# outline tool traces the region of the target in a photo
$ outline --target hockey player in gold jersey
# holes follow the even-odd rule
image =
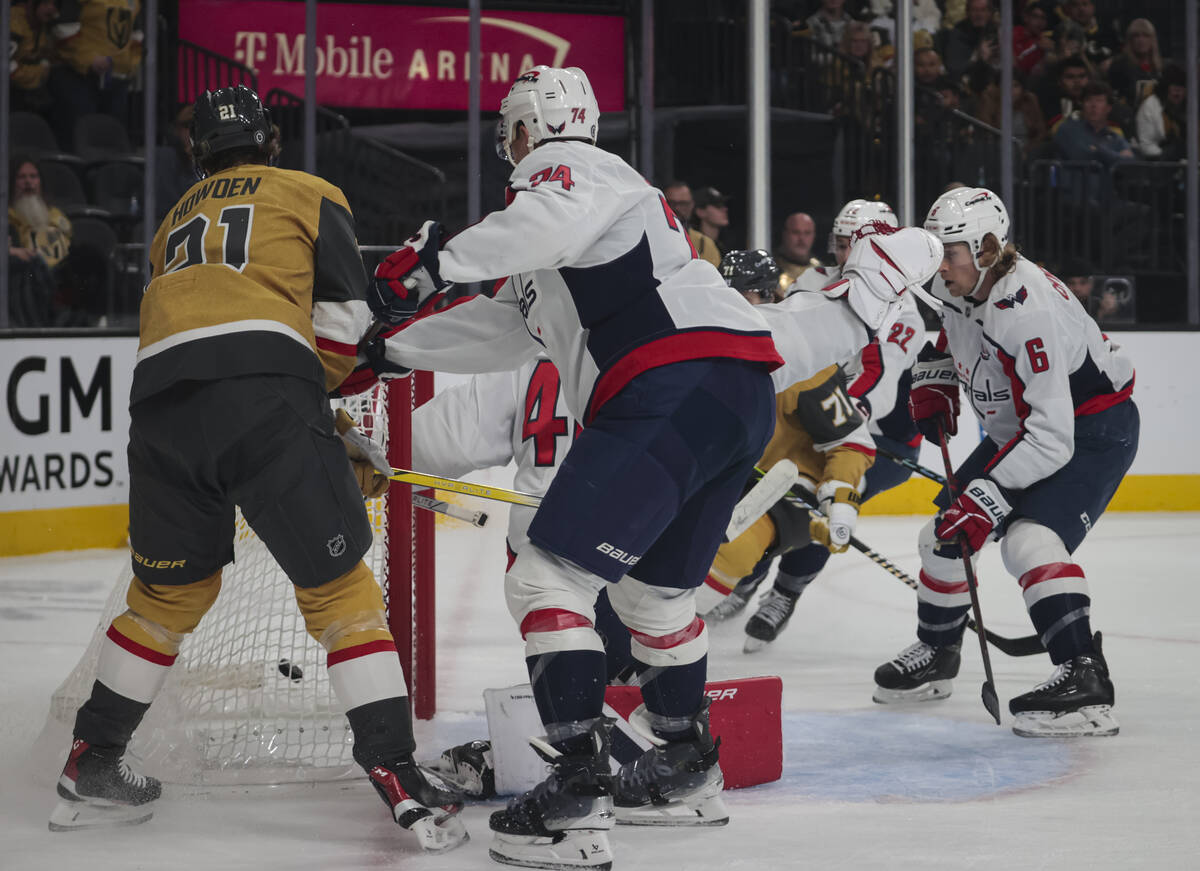
[[[338,386],[354,366],[357,344],[369,325],[365,277],[347,201],[339,189],[313,176],[267,165],[276,148],[267,111],[253,92],[240,86],[204,93],[196,103],[192,132],[193,154],[201,176],[159,226],[151,250],[152,279],[141,302],[140,338],[130,404],[130,532],[135,577],[127,595],[128,610],[112,620],[91,694],[77,715],[72,749],[57,788],[61,800],[50,821],[51,830],[145,821],[161,788],[155,779],[134,773],[123,763],[124,748],[161,687],[186,635],[196,627],[219,593],[222,567],[233,558],[234,505],[287,573],[309,632],[326,649],[330,681],[345,709],[354,737],[354,755],[400,825],[416,833],[424,850],[446,850],[467,840],[457,815],[462,798],[416,765],[405,678],[386,622],[381,591],[363,558],[372,536],[362,497],[377,494],[377,475],[352,472],[352,463],[388,470],[380,448],[341,421],[336,428],[326,392]]]

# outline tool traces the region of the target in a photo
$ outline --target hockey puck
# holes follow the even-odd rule
[[[298,682],[303,679],[303,670],[297,665],[291,664],[289,660],[285,658],[279,660],[278,669],[281,674],[294,682]]]

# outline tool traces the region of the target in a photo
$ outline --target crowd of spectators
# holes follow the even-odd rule
[[[9,57],[11,119],[6,119],[11,158],[9,168],[9,232],[10,322],[15,326],[81,326],[101,322],[110,307],[109,259],[119,231],[129,240],[140,219],[137,193],[141,185],[141,169],[124,133],[130,118],[130,89],[142,62],[142,0],[0,0],[11,3]],[[126,174],[103,171],[107,159],[86,150],[103,131],[112,131],[114,124],[113,118],[123,144],[111,158],[126,162]],[[113,197],[113,176],[125,178],[119,213],[96,202],[101,196]]]

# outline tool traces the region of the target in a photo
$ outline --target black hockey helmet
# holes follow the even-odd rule
[[[773,257],[764,249],[730,251],[722,259],[719,266],[719,272],[730,286],[742,293],[754,292],[774,294],[778,289],[780,271]]]
[[[270,156],[273,133],[269,110],[264,107],[256,93],[244,84],[205,92],[194,103],[194,115],[191,126],[191,137],[193,160],[202,174],[207,174],[214,157],[233,150],[254,150],[265,156]]]

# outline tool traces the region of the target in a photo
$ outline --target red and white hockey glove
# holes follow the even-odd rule
[[[877,333],[889,326],[895,319],[901,295],[911,286],[924,284],[936,271],[943,259],[943,245],[939,238],[920,228],[907,227],[888,233],[878,231],[857,240],[853,243],[840,280],[822,289],[821,293],[834,298],[844,297],[852,310],[872,332]]]
[[[947,437],[957,434],[957,420],[960,408],[959,384],[952,357],[948,354],[934,349],[932,345],[925,344],[911,370],[912,379],[908,402],[910,414],[915,424],[924,437],[935,443],[940,443],[939,425]]]
[[[368,290],[367,299],[370,310],[377,320],[392,325],[399,324],[415,315],[421,304],[451,284],[441,279],[438,269],[438,252],[445,232],[437,221],[427,221],[416,235],[409,238],[404,246],[386,257],[376,268]]]
[[[960,536],[966,535],[968,547],[974,552],[981,550],[988,538],[1012,509],[998,486],[989,478],[976,478],[969,483],[964,491],[945,511],[935,528],[935,535],[941,541],[956,542]]]

